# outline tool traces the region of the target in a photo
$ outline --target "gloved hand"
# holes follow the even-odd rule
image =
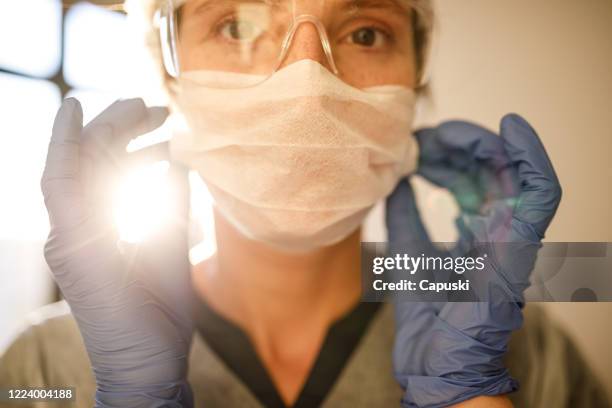
[[[113,225],[107,188],[135,155],[124,152],[130,139],[153,130],[164,122],[168,114],[167,109],[160,107],[147,108],[141,99],[123,100],[114,103],[84,128],[81,105],[74,99],[66,99],[56,117],[41,185],[49,215],[51,229],[45,248],[45,257],[54,277],[71,308],[83,338],[97,383],[95,407],[191,407],[193,398],[186,380],[188,356],[192,333],[190,306],[187,301],[190,288],[186,224],[188,204],[185,172],[172,165],[169,175],[178,185],[176,218],[161,228],[142,244],[120,246],[118,233]]]
[[[444,407],[482,395],[499,395],[516,390],[519,386],[509,375],[502,361],[511,333],[522,325],[523,292],[529,285],[529,278],[544,234],[555,213],[561,198],[561,189],[552,165],[539,138],[529,124],[517,115],[507,115],[501,120],[500,137],[478,126],[464,122],[447,122],[435,128],[421,130],[416,134],[421,150],[418,174],[453,193],[461,210],[457,223],[460,234],[458,245],[445,256],[461,256],[476,247],[485,249],[489,257],[483,272],[487,278],[485,284],[478,288],[478,295],[485,298],[486,302],[401,302],[396,304],[396,339],[393,358],[396,378],[405,391],[403,407]],[[419,216],[410,184],[404,179],[387,201],[387,223],[390,245],[414,243],[423,247],[419,251],[439,254],[439,250],[433,248]]]

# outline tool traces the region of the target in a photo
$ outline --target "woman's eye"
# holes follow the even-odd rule
[[[386,38],[384,34],[379,30],[375,28],[371,27],[365,27],[353,32],[350,37],[350,42],[364,47],[375,47],[383,45]]]
[[[226,22],[222,25],[220,29],[220,33],[227,39],[233,41],[252,41],[259,35],[259,31],[256,26],[250,22],[246,21],[231,20]]]

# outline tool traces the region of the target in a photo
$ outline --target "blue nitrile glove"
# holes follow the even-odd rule
[[[516,390],[519,386],[509,375],[502,362],[511,333],[522,325],[523,292],[529,285],[529,278],[544,234],[555,213],[561,198],[561,189],[552,165],[539,138],[529,124],[519,116],[511,114],[501,120],[500,137],[476,125],[458,121],[445,123],[436,128],[424,129],[416,133],[421,150],[418,173],[435,184],[450,189],[462,210],[457,222],[461,236],[455,250],[448,252],[448,256],[464,255],[473,247],[484,247],[489,255],[486,271],[489,284],[479,288],[479,295],[486,293],[487,302],[401,302],[396,304],[396,339],[393,358],[396,378],[406,392],[401,402],[404,407],[444,407],[482,395],[499,395]],[[425,247],[430,240],[421,222],[409,181],[404,179],[389,198],[387,204],[387,224],[390,244],[412,242]],[[423,249],[435,254],[437,250]]]
[[[125,150],[129,140],[159,127],[168,116],[167,108],[146,106],[141,99],[123,100],[113,104],[86,126],[82,126],[83,114],[79,101],[67,98],[62,105],[56,117],[41,185],[49,215],[51,229],[45,248],[45,258],[77,322],[89,356],[97,385],[95,407],[193,407],[191,388],[186,381],[188,357],[192,333],[189,299],[190,285],[186,225],[188,205],[188,189],[185,170],[173,165],[168,176],[174,178],[177,186],[177,217],[164,225],[143,243],[136,245],[119,245],[117,232],[111,218],[111,206],[107,188],[135,157],[136,153],[128,155]]]

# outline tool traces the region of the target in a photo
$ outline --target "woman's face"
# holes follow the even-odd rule
[[[391,84],[415,88],[416,77],[415,56],[412,22],[412,13],[407,0],[189,0],[179,9],[178,53],[182,71],[207,70],[269,76],[276,70],[302,59],[315,60],[331,70],[334,62],[340,78],[350,85],[360,88]],[[295,18],[305,15],[313,16],[297,26],[284,58],[279,62],[284,41]],[[322,39],[327,35],[333,62],[326,55]]]

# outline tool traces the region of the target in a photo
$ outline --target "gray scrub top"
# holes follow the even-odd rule
[[[506,364],[512,375],[520,381],[521,389],[510,396],[516,407],[547,408],[610,407],[605,392],[571,340],[536,304],[526,306],[524,327],[513,334],[506,359]],[[71,386],[76,388],[76,402],[62,406],[88,408],[92,406],[95,386],[87,355],[76,324],[65,303],[61,302],[43,308],[30,319],[30,324],[0,358],[0,387],[60,387]],[[398,407],[403,392],[393,378],[391,354],[395,332],[392,305],[385,304],[378,310],[323,402],[322,408]],[[197,332],[192,345],[188,378],[194,392],[196,407],[223,407],[264,408],[249,390],[211,349]],[[60,406],[55,403],[33,403],[14,406],[49,408]],[[11,405],[0,403],[2,407]]]

